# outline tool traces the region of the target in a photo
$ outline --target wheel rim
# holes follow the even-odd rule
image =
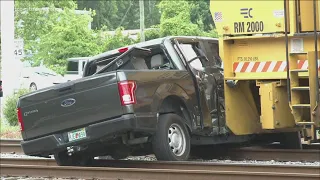
[[[181,126],[177,124],[173,124],[169,127],[168,134],[168,140],[169,146],[173,153],[174,154],[177,156],[181,156],[185,152],[186,148],[186,138],[184,132],[181,127]]]

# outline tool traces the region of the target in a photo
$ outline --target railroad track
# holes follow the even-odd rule
[[[259,180],[273,180],[277,179],[286,180],[294,180],[296,179],[311,180],[320,178],[320,170],[318,166],[304,166],[282,165],[269,165],[224,163],[194,162],[180,162],[142,161],[95,160],[91,167],[65,167],[57,166],[53,159],[32,159],[10,158],[1,158],[1,172],[2,176],[8,175],[11,176],[49,177],[62,178],[87,178],[91,179],[95,178],[100,179],[132,179],[147,180],[151,179],[156,180],[164,179],[169,180],[173,179],[196,180],[207,180],[215,178],[221,180],[235,178],[238,180],[246,180],[259,178]]]
[[[0,139],[0,152],[3,153],[8,153],[23,154],[23,151],[20,145],[20,141],[22,140],[18,139]]]
[[[320,149],[308,149],[298,150],[282,149],[272,148],[250,147],[246,147],[244,148],[237,148],[223,149],[225,148],[219,149],[210,149],[204,153],[211,154],[205,158],[212,159],[218,159],[223,158],[223,159],[227,158],[233,160],[264,160],[287,161],[309,161],[313,162],[316,161],[320,161]],[[20,140],[10,140],[6,139],[4,140],[0,140],[0,152],[2,153],[23,154],[20,144]]]
[[[267,172],[290,173],[295,173],[297,172],[306,174],[310,174],[319,173],[320,171],[319,167],[315,166],[300,166],[292,165],[288,166],[278,165],[260,165],[240,163],[228,163],[206,162],[187,161],[181,162],[155,161],[148,161],[126,160],[94,160],[94,162],[88,166],[95,167],[102,167],[125,168],[133,168],[156,169],[164,169],[191,170],[207,170],[214,171],[212,170],[225,171],[240,171],[244,169],[243,166],[250,167],[252,171],[258,172],[269,171]],[[1,158],[1,164],[20,165],[28,165],[45,166],[52,167],[57,165],[54,159],[50,159],[48,158],[44,159],[32,158]]]
[[[0,145],[5,144],[12,144],[19,145],[21,140],[19,139],[0,139]]]
[[[67,167],[57,166],[55,159],[23,158],[0,158],[1,175],[16,176],[45,177],[65,178],[112,179],[132,179],[147,180],[151,179],[156,180],[165,180],[178,179],[191,180],[222,179],[220,180],[235,178],[238,180],[246,179],[272,180],[276,179],[285,180],[303,179],[304,180],[320,178],[320,169],[318,166],[270,165],[237,163],[196,162],[191,161],[181,162],[144,161],[122,160],[95,160],[90,166],[84,167]],[[228,156],[231,160],[240,159],[268,160],[285,161],[320,161],[320,150],[311,149],[305,150],[294,150],[270,149],[250,147],[251,148],[238,148],[223,150],[224,154],[217,153],[217,156]],[[20,144],[20,140],[0,140],[1,152],[5,152],[23,154]]]

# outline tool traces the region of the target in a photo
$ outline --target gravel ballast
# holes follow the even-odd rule
[[[188,161],[203,162],[207,162],[222,163],[249,164],[271,165],[290,165],[309,166],[319,166],[320,168],[320,161],[310,162],[290,161],[284,161],[284,162],[272,160],[267,161],[249,160],[236,161],[227,159],[222,160],[214,159],[209,160],[197,159],[191,159]],[[155,161],[157,160],[155,156],[153,155],[149,155],[145,156],[130,156],[124,159],[125,160],[129,160],[148,161]],[[36,158],[47,159],[49,158],[38,157],[23,155],[14,154],[10,154],[0,153],[0,158]],[[105,156],[103,157],[97,157],[94,159],[113,159],[109,156]],[[54,159],[52,155],[50,159]]]

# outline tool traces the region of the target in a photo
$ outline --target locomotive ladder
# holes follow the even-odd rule
[[[319,79],[319,61],[320,53],[318,50],[318,44],[317,40],[319,35],[317,31],[317,27],[316,4],[317,0],[313,0],[313,7],[314,29],[313,36],[315,41],[314,44],[314,51],[305,52],[297,53],[288,53],[288,44],[287,23],[285,23],[286,54],[287,68],[287,80],[288,96],[290,105],[296,124],[308,127],[311,132],[304,132],[304,134],[309,135],[309,138],[304,140],[312,140],[308,142],[316,141],[316,139],[320,140],[319,134],[317,138],[316,127],[320,127],[320,113],[319,100],[320,96]],[[299,73],[308,73],[309,84],[305,86],[300,85],[299,77]],[[308,60],[308,69],[298,69],[298,60],[301,60],[301,56]],[[304,102],[303,95],[304,91],[308,91],[310,100],[309,102]],[[303,119],[303,112],[307,111],[310,113],[310,119]],[[285,3],[284,10],[285,22],[287,22],[287,9]],[[300,32],[299,27],[296,31]]]

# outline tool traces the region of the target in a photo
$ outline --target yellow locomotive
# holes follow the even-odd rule
[[[219,37],[219,52],[224,64],[225,92],[226,120],[228,126],[235,134],[240,135],[259,133],[295,131],[300,131],[304,142],[309,143],[320,143],[320,113],[319,98],[320,45],[320,0],[279,0],[275,1],[265,0],[248,1],[210,0],[210,9]],[[228,83],[235,84],[231,87]]]

